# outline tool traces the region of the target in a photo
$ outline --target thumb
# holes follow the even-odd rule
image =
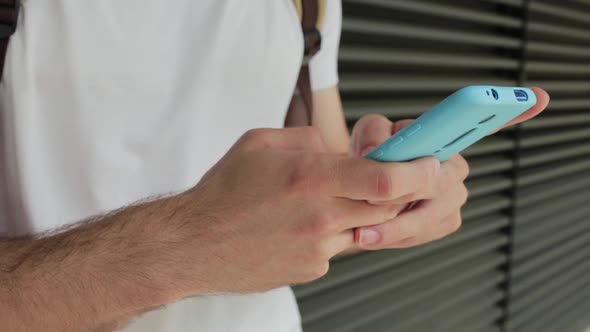
[[[361,118],[355,125],[353,129],[351,143],[351,153],[356,156],[363,156],[382,143],[394,134],[412,122],[414,120],[402,120],[394,123],[382,115],[374,114]]]
[[[351,151],[354,156],[363,156],[391,136],[393,129],[393,123],[383,115],[376,114],[372,114],[363,117],[356,123],[353,129],[351,141]]]

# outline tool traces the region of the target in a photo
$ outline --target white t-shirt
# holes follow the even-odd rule
[[[246,130],[261,127],[281,127],[294,89],[302,57],[303,35],[292,0],[180,0],[176,1],[156,0],[24,0],[18,27],[10,42],[0,94],[0,233],[11,235],[45,231],[123,206],[146,197],[180,191],[193,186]],[[281,288],[264,294],[191,298],[144,315],[124,330],[128,332],[227,331],[285,332],[300,331],[299,315],[291,289]],[[312,61],[312,87],[317,90],[337,85],[337,52],[341,21],[340,0],[329,0],[323,33],[323,49]]]

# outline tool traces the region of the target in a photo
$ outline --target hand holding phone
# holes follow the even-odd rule
[[[507,123],[532,107],[537,101],[535,94],[531,89],[522,87],[478,86],[468,86],[457,91],[417,119],[411,124],[398,132],[382,144],[370,152],[366,157],[374,160],[386,162],[401,162],[434,155],[439,161],[444,161],[475,143],[490,133],[500,128]]]

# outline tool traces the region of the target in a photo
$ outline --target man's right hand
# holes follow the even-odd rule
[[[380,163],[359,157],[328,153],[318,131],[312,128],[253,130],[244,135],[195,187],[180,194],[130,206],[47,236],[0,240],[0,290],[0,308],[8,331],[87,331],[118,326],[140,313],[190,296],[220,293],[243,293],[269,290],[276,287],[307,282],[320,277],[328,271],[330,258],[346,249],[359,247],[353,231],[356,227],[381,224],[396,217],[405,201],[427,198],[442,187],[450,172],[437,172],[441,164],[432,157],[405,163]],[[433,232],[428,223],[419,223],[400,234],[410,236]],[[374,202],[396,201],[396,204],[368,204]]]
[[[176,253],[183,263],[173,273],[189,294],[262,291],[286,285],[308,282],[324,275],[329,269],[329,259],[354,245],[354,227],[380,224],[392,219],[399,213],[399,200],[408,197],[415,199],[434,190],[440,181],[438,171],[440,164],[435,158],[425,158],[405,163],[380,163],[362,158],[328,153],[317,128],[302,128],[284,129],[258,129],[247,132],[215,166],[206,174],[196,187],[180,195],[179,209],[172,221],[172,229],[180,235]],[[397,205],[373,205],[366,202],[396,200]],[[206,285],[206,289],[199,289],[198,283]]]

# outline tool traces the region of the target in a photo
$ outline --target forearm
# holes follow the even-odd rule
[[[0,316],[6,329],[10,331],[90,331],[110,322],[119,320],[126,315],[162,305],[182,296],[181,291],[176,294],[161,253],[171,239],[161,228],[166,224],[162,219],[171,218],[174,213],[174,204],[169,198],[134,206],[96,220],[82,223],[66,231],[50,236],[38,238],[0,239]]]

